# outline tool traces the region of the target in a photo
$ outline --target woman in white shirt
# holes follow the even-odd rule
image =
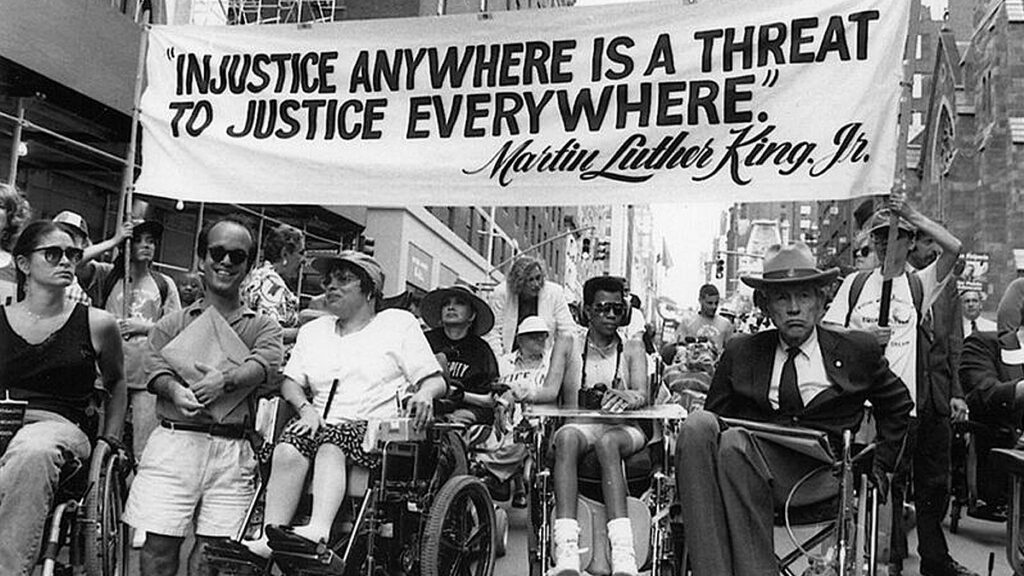
[[[329,315],[315,319],[302,327],[285,369],[281,394],[299,414],[287,427],[274,451],[266,498],[265,525],[289,525],[296,510],[309,466],[313,466],[312,490],[314,506],[309,524],[294,528],[294,533],[315,542],[327,541],[332,523],[346,493],[347,472],[353,464],[372,470],[380,465],[380,455],[362,450],[368,420],[400,416],[405,398],[416,426],[425,426],[433,417],[432,402],[447,389],[438,364],[414,316],[403,310],[376,311],[385,278],[378,262],[366,254],[347,250],[336,256],[319,257],[313,264],[322,277]],[[271,552],[265,536],[260,540],[246,543],[253,552],[266,558]]]

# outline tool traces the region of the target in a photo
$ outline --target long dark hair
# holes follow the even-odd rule
[[[15,261],[17,284],[17,301],[23,300],[25,296],[25,286],[28,278],[17,264],[17,257],[22,256],[27,259],[31,257],[32,252],[39,247],[41,238],[53,232],[67,233],[62,227],[48,220],[37,220],[27,225],[21,232],[12,250],[12,254]]]

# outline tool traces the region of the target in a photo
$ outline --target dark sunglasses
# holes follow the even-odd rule
[[[76,265],[82,260],[84,253],[83,248],[73,247],[64,248],[57,246],[50,246],[48,247],[42,247],[34,249],[33,252],[42,252],[45,260],[52,265],[56,265],[61,261],[62,257],[66,257],[71,263]]]
[[[872,253],[870,246],[862,246],[862,247],[854,251],[854,256],[857,257],[865,258]]]
[[[607,302],[592,305],[592,309],[595,314],[607,315],[609,313],[615,316],[623,316],[626,311],[626,307],[624,303]]]
[[[213,246],[208,249],[209,256],[213,262],[222,262],[225,256],[227,256],[231,265],[239,265],[247,261],[248,257],[248,252],[241,249],[228,250],[219,246]]]

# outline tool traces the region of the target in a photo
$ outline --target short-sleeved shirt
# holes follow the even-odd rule
[[[400,404],[426,377],[440,374],[441,370],[415,317],[405,310],[390,309],[381,311],[362,330],[341,336],[336,332],[336,316],[324,316],[311,321],[300,329],[290,358],[284,369],[284,375],[310,390],[314,408],[323,415],[335,379],[339,383],[325,419],[327,423],[397,417]]]
[[[252,270],[241,290],[242,301],[253,310],[267,314],[285,328],[298,326],[298,314],[299,300],[276,271],[271,262],[266,262],[261,266]]]
[[[884,350],[891,370],[906,384],[916,407],[917,395],[917,354],[919,317],[913,301],[908,276],[904,274],[893,278],[889,320],[891,332],[889,343]],[[875,268],[865,282],[861,293],[850,314],[849,328],[856,330],[866,330],[877,326],[878,322],[883,280],[881,268]],[[946,279],[938,280],[936,262],[919,271],[909,273],[918,275],[922,284],[922,313],[927,313],[941,291]],[[856,274],[852,274],[844,280],[822,322],[839,325],[845,324],[849,306],[850,290]]]
[[[152,276],[146,275],[132,285],[129,303],[128,317],[145,320],[154,323],[165,315],[181,309],[177,288],[172,279],[163,277],[169,289],[165,301],[161,302],[161,295],[157,284]],[[125,377],[128,388],[138,390],[145,389],[147,384],[144,361],[148,351],[148,334],[134,334],[123,343]],[[123,280],[117,280],[108,297],[105,309],[119,319],[123,317]]]
[[[725,344],[732,335],[734,326],[726,318],[717,315],[710,319],[700,314],[692,314],[681,321],[676,332],[676,341],[680,343],[688,336],[696,338],[703,337],[714,343],[718,354],[722,353]]]
[[[275,321],[250,309],[243,305],[231,313],[225,320],[249,349],[251,353],[243,362],[257,362],[262,368],[265,376],[277,374],[283,355],[283,346],[281,328]],[[169,314],[160,319],[151,330],[149,336],[149,350],[145,360],[147,386],[151,385],[156,378],[162,375],[176,376],[173,370],[160,353],[161,349],[169,343],[191,323],[201,315],[209,305],[202,298],[184,309]],[[157,417],[178,422],[190,422],[200,424],[214,424],[213,417],[205,410],[193,418],[182,414],[169,399],[158,396],[156,408]],[[221,424],[235,425],[244,423],[251,415],[244,401],[229,413]],[[266,384],[266,377],[263,382],[252,385],[254,394],[262,384]]]
[[[446,335],[443,328],[439,327],[428,331],[425,335],[434,354],[444,354],[448,363],[448,374],[451,381],[468,392],[478,394],[490,394],[490,384],[498,378],[498,368],[496,359],[490,345],[480,337],[474,334],[467,334],[463,339],[453,340]],[[476,422],[488,422],[494,417],[492,408],[467,404],[459,407],[472,411],[477,418]]]

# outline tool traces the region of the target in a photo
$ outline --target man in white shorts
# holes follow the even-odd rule
[[[148,534],[139,560],[142,576],[177,576],[180,547],[191,527],[197,541],[190,554],[188,574],[196,576],[208,574],[202,550],[212,539],[235,536],[255,491],[256,462],[249,440],[257,390],[268,383],[268,376],[276,374],[283,355],[281,326],[267,316],[257,314],[241,303],[239,288],[254,260],[256,249],[253,233],[244,220],[228,215],[200,233],[197,250],[205,280],[204,297],[185,309],[164,316],[150,331],[150,353],[145,362],[149,389],[158,396],[156,410],[160,425],[152,434],[142,456],[127,504],[123,521]],[[210,308],[224,319],[251,352],[239,365],[225,371],[197,362],[194,367],[202,376],[185,379],[181,374],[186,368],[171,365],[160,353],[175,337]]]

